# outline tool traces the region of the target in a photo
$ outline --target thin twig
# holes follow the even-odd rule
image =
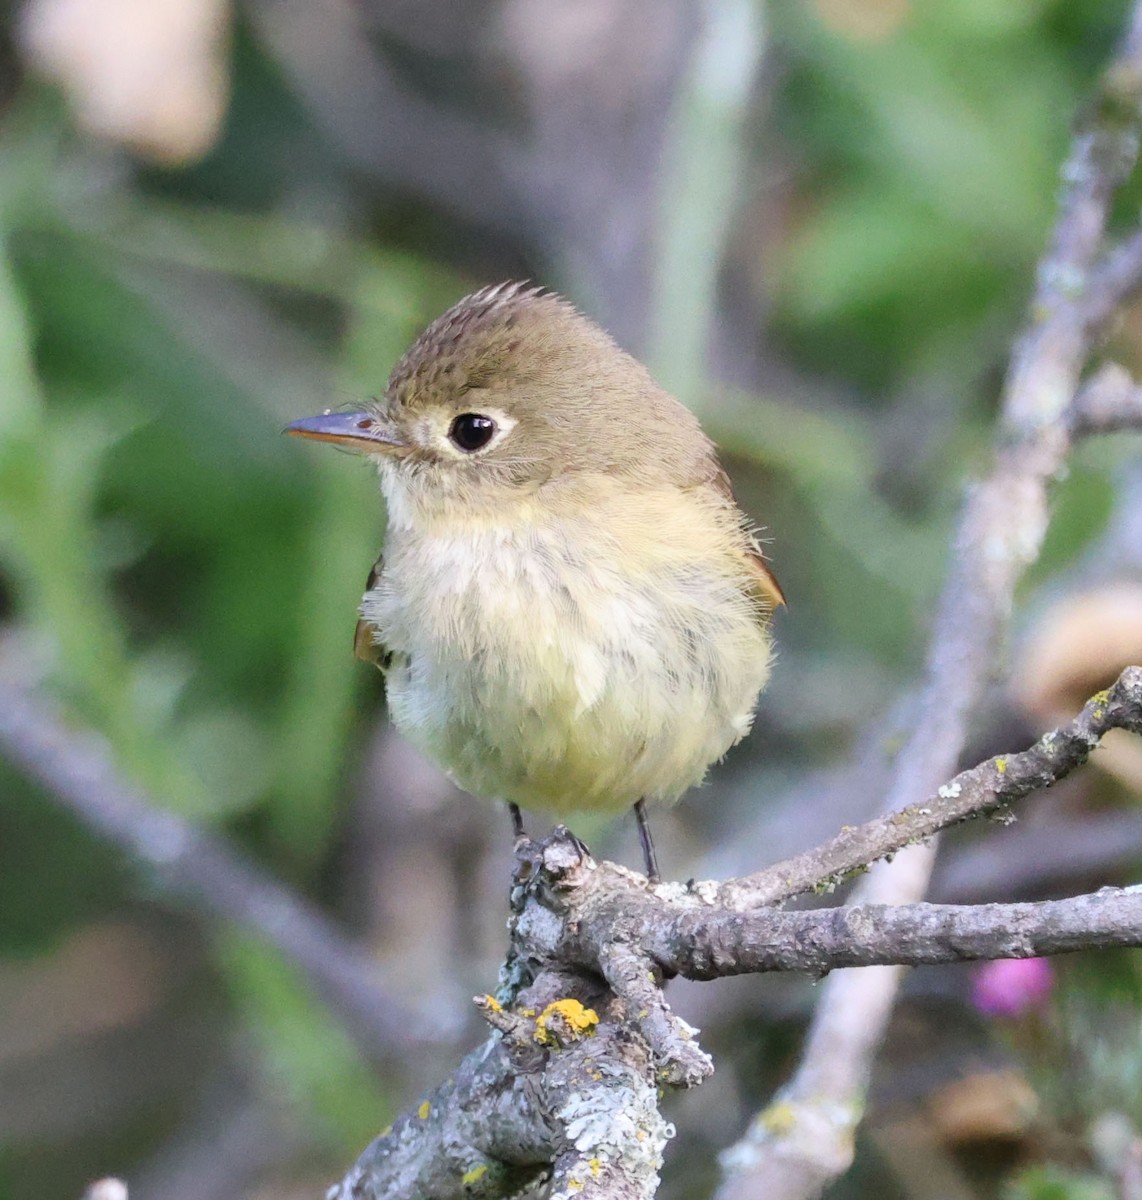
[[[1070,410],[1070,431],[1074,438],[1132,430],[1142,431],[1142,390],[1123,367],[1115,363],[1106,363],[1081,387]]]
[[[848,873],[968,819],[1009,809],[1012,804],[1062,778],[1084,761],[1106,731],[1116,727],[1142,734],[1142,667],[1127,668],[1111,688],[1091,699],[1074,721],[1046,734],[1029,750],[998,756],[963,772],[922,801],[846,829],[823,845],[745,878],[728,881],[718,887],[718,901],[730,908],[744,909],[773,903],[838,882]]]

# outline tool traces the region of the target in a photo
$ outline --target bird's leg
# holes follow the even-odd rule
[[[645,799],[640,799],[633,807],[638,827],[648,881],[653,884],[659,883],[660,877],[656,855],[647,817]]]
[[[519,806],[513,802],[508,802],[509,813],[511,818],[514,840],[518,841],[522,838],[526,837],[521,810]]]

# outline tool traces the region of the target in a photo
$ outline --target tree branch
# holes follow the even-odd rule
[[[967,739],[970,719],[991,676],[995,652],[1012,608],[1017,580],[1039,554],[1048,521],[1047,488],[1064,465],[1071,444],[1069,411],[1083,368],[1116,307],[1142,283],[1142,233],[1100,259],[1115,189],[1136,162],[1142,111],[1142,0],[1135,0],[1119,52],[1105,72],[1091,115],[1077,133],[1062,173],[1064,187],[1050,247],[1040,264],[1028,326],[1016,343],[1004,389],[994,466],[987,478],[970,490],[959,524],[951,566],[930,645],[919,717],[895,767],[885,811],[900,811],[933,793],[952,773]],[[900,979],[900,969],[884,967],[830,977],[814,1015],[801,1064],[779,1099],[788,1118],[775,1125],[760,1117],[723,1160],[725,1176],[716,1200],[803,1200],[816,1195],[852,1161],[853,1133],[861,1114],[872,1061],[890,1017]],[[879,864],[854,892],[853,903],[918,901],[925,895],[934,863],[935,845],[903,850],[891,864]]]
[[[47,705],[30,697],[14,682],[0,678],[0,748],[9,760],[48,791],[93,832],[125,850],[138,863],[144,865],[161,887],[216,917],[235,921],[264,938],[304,972],[317,992],[341,1020],[366,1057],[376,1062],[391,1060],[395,1050],[440,1041],[439,1023],[409,1008],[404,1000],[382,987],[376,963],[315,909],[221,841],[161,807],[120,775],[103,740],[92,732],[69,729]]]
[[[730,908],[741,909],[776,903],[805,892],[836,884],[849,873],[964,820],[1004,810],[1031,793],[1051,785],[1082,764],[1107,730],[1119,728],[1142,734],[1142,668],[1128,668],[1110,689],[1092,698],[1073,722],[1046,734],[1031,749],[994,758],[965,771],[924,800],[870,820],[860,826],[847,828],[825,844],[757,873],[718,886],[718,901]]]
[[[1142,430],[1142,390],[1123,367],[1115,363],[1106,363],[1080,389],[1070,410],[1070,431],[1073,438],[1133,430]]]
[[[918,966],[983,959],[1022,958],[1068,953],[1080,950],[1142,946],[1142,886],[1125,889],[1105,888],[1096,893],[1056,901],[958,906],[919,903],[914,905],[845,905],[830,909],[791,913],[768,911],[750,914],[744,921],[738,914],[695,915],[677,920],[665,935],[666,946],[656,947],[654,957],[687,978],[701,980],[762,971],[801,971],[820,976],[838,968],[877,965]]]
[[[463,1063],[455,1076],[373,1142],[331,1198],[338,1199],[505,1197],[546,1170],[554,1171],[554,1195],[652,1196],[661,1144],[667,1135],[653,1099],[656,1085],[694,1086],[713,1070],[692,1029],[671,1012],[661,986],[673,974],[701,980],[766,971],[805,971],[818,977],[840,967],[888,964],[895,968],[980,958],[1023,957],[1101,947],[1142,945],[1142,889],[1111,889],[1062,901],[972,906],[864,904],[806,912],[784,912],[756,904],[757,891],[747,890],[744,909],[733,886],[704,883],[650,885],[644,877],[613,863],[594,861],[575,835],[561,828],[540,843],[519,843],[512,898],[511,946],[499,996],[477,1001],[497,1033]],[[1101,735],[1115,727],[1142,733],[1142,668],[1128,668],[1114,687],[1092,699],[1076,719],[1022,753],[1008,756],[1006,772],[992,759],[962,776],[933,801],[935,813],[914,813],[926,831],[995,808],[997,793],[1010,785],[1021,795],[1048,785],[1083,763]],[[615,1169],[600,1174],[604,1153],[572,1114],[586,1113],[592,1128],[617,1130],[607,1148]],[[884,842],[870,836],[848,847],[848,863],[883,852]],[[553,1038],[545,1032],[551,1013],[567,1013],[564,1035]],[[630,1130],[642,1131],[623,1147],[614,1140]],[[644,1143],[653,1133],[657,1148],[649,1161]],[[908,821],[894,836],[907,840],[914,828]]]
[[[550,974],[518,995],[518,1011],[510,1013],[489,996],[476,1001],[498,1032],[464,1060],[455,1075],[373,1142],[327,1200],[362,1200],[373,1197],[431,1197],[435,1200],[483,1200],[511,1196],[547,1177],[552,1200],[649,1200],[656,1192],[663,1148],[673,1131],[661,1117],[646,1044],[631,1037],[615,1000],[600,985]],[[567,836],[566,844],[577,855],[579,845]]]
[[[477,1001],[499,1031],[463,1061],[453,1077],[374,1140],[328,1200],[431,1197],[435,1200],[488,1200],[513,1195],[549,1174],[552,1197],[584,1196],[616,1200],[654,1196],[663,1146],[672,1133],[660,1116],[646,1043],[630,1036],[630,1006],[586,976],[549,975],[519,996],[514,1013],[487,996]],[[746,916],[724,912],[676,922],[668,935],[677,947],[675,966],[690,978],[707,979],[744,971],[805,970],[820,973],[835,967],[879,963],[922,965],[976,958],[1012,958],[1098,947],[1142,945],[1142,888],[1112,889],[1067,900],[1027,904],[968,906],[847,907],[808,913],[755,912]],[[641,895],[660,905],[628,871],[591,861],[564,830],[526,853],[559,864],[545,882],[566,892],[569,862],[575,861],[573,890],[597,890],[596,871],[608,875],[607,890],[620,895]],[[594,903],[582,896],[564,916],[571,924]],[[552,1008],[572,1013],[561,1027],[553,1025]]]

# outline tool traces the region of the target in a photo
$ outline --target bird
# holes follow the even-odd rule
[[[516,838],[524,836],[521,808],[555,815],[635,811],[648,879],[660,879],[646,805],[673,803],[748,732],[773,660],[772,616],[785,599],[753,526],[737,504],[727,475],[697,418],[595,322],[554,291],[516,280],[480,289],[460,300],[429,325],[396,363],[382,396],[356,411],[327,411],[291,423],[285,432],[362,453],[376,465],[387,516],[383,552],[368,576],[354,639],[355,654],[384,672],[389,713],[398,730],[470,794],[508,803]]]

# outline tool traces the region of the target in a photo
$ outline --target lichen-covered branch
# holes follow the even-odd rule
[[[659,1113],[655,1067],[647,1044],[629,1031],[629,1014],[597,977],[548,969],[522,991],[509,986],[505,994],[508,1006],[489,996],[476,1001],[496,1033],[462,1062],[454,1076],[373,1141],[328,1200],[360,1200],[432,1197],[436,1200],[483,1200],[511,1196],[545,1178],[550,1200],[651,1200],[657,1189],[663,1149],[673,1131]],[[553,857],[581,859],[579,844],[565,833],[551,843]]]
[[[500,995],[477,1000],[496,1034],[462,1064],[457,1074],[374,1142],[332,1196],[337,1200],[400,1200],[429,1195],[440,1200],[505,1197],[546,1171],[553,1196],[651,1196],[666,1128],[657,1110],[657,1086],[694,1086],[713,1070],[692,1029],[672,1012],[661,988],[673,974],[701,981],[756,971],[804,971],[819,977],[839,967],[885,965],[900,967],[983,958],[1017,957],[1142,944],[1142,889],[1110,889],[1061,901],[1003,905],[860,905],[805,912],[735,905],[735,892],[713,882],[651,885],[642,876],[615,864],[595,861],[570,831],[560,828],[541,842],[520,841],[512,897],[511,948]],[[1007,760],[1023,794],[1055,781],[1084,762],[1102,734],[1115,727],[1142,733],[1142,668],[1129,668],[1112,688],[1091,700],[1074,722]],[[959,777],[973,782],[938,802],[950,820],[995,808],[996,759]],[[882,842],[865,842],[869,854],[882,853]],[[807,1129],[822,1123],[806,1114]]]
[[[1126,33],[1062,170],[1063,189],[1051,243],[1040,264],[1028,322],[1015,347],[1005,384],[993,467],[987,477],[970,490],[959,524],[927,660],[927,675],[910,737],[896,760],[885,812],[895,812],[922,801],[952,775],[967,738],[971,716],[983,695],[1020,576],[1039,554],[1048,521],[1048,487],[1064,466],[1072,441],[1070,408],[1092,351],[1119,305],[1142,284],[1142,232],[1105,252],[1107,226],[1115,190],[1136,163],[1142,117],[1142,1],[1130,9]],[[725,1177],[717,1200],[802,1200],[818,1194],[849,1162],[873,1059],[889,1020],[899,983],[899,968],[881,968],[831,976],[818,1003],[799,1068],[780,1100],[797,1119],[770,1124],[760,1117],[724,1161]],[[854,892],[853,902],[911,903],[923,898],[931,876],[936,848],[930,844],[906,849],[890,864],[879,864]]]
[[[1118,727],[1142,734],[1142,668],[1127,668],[1111,688],[1093,697],[1072,722],[1046,734],[1028,750],[996,757],[957,775],[926,798],[855,827],[849,827],[821,846],[747,877],[717,886],[718,902],[736,909],[772,904],[844,878],[846,874],[970,818],[1005,810],[1026,796],[1053,783],[1084,762],[1104,733]]]

